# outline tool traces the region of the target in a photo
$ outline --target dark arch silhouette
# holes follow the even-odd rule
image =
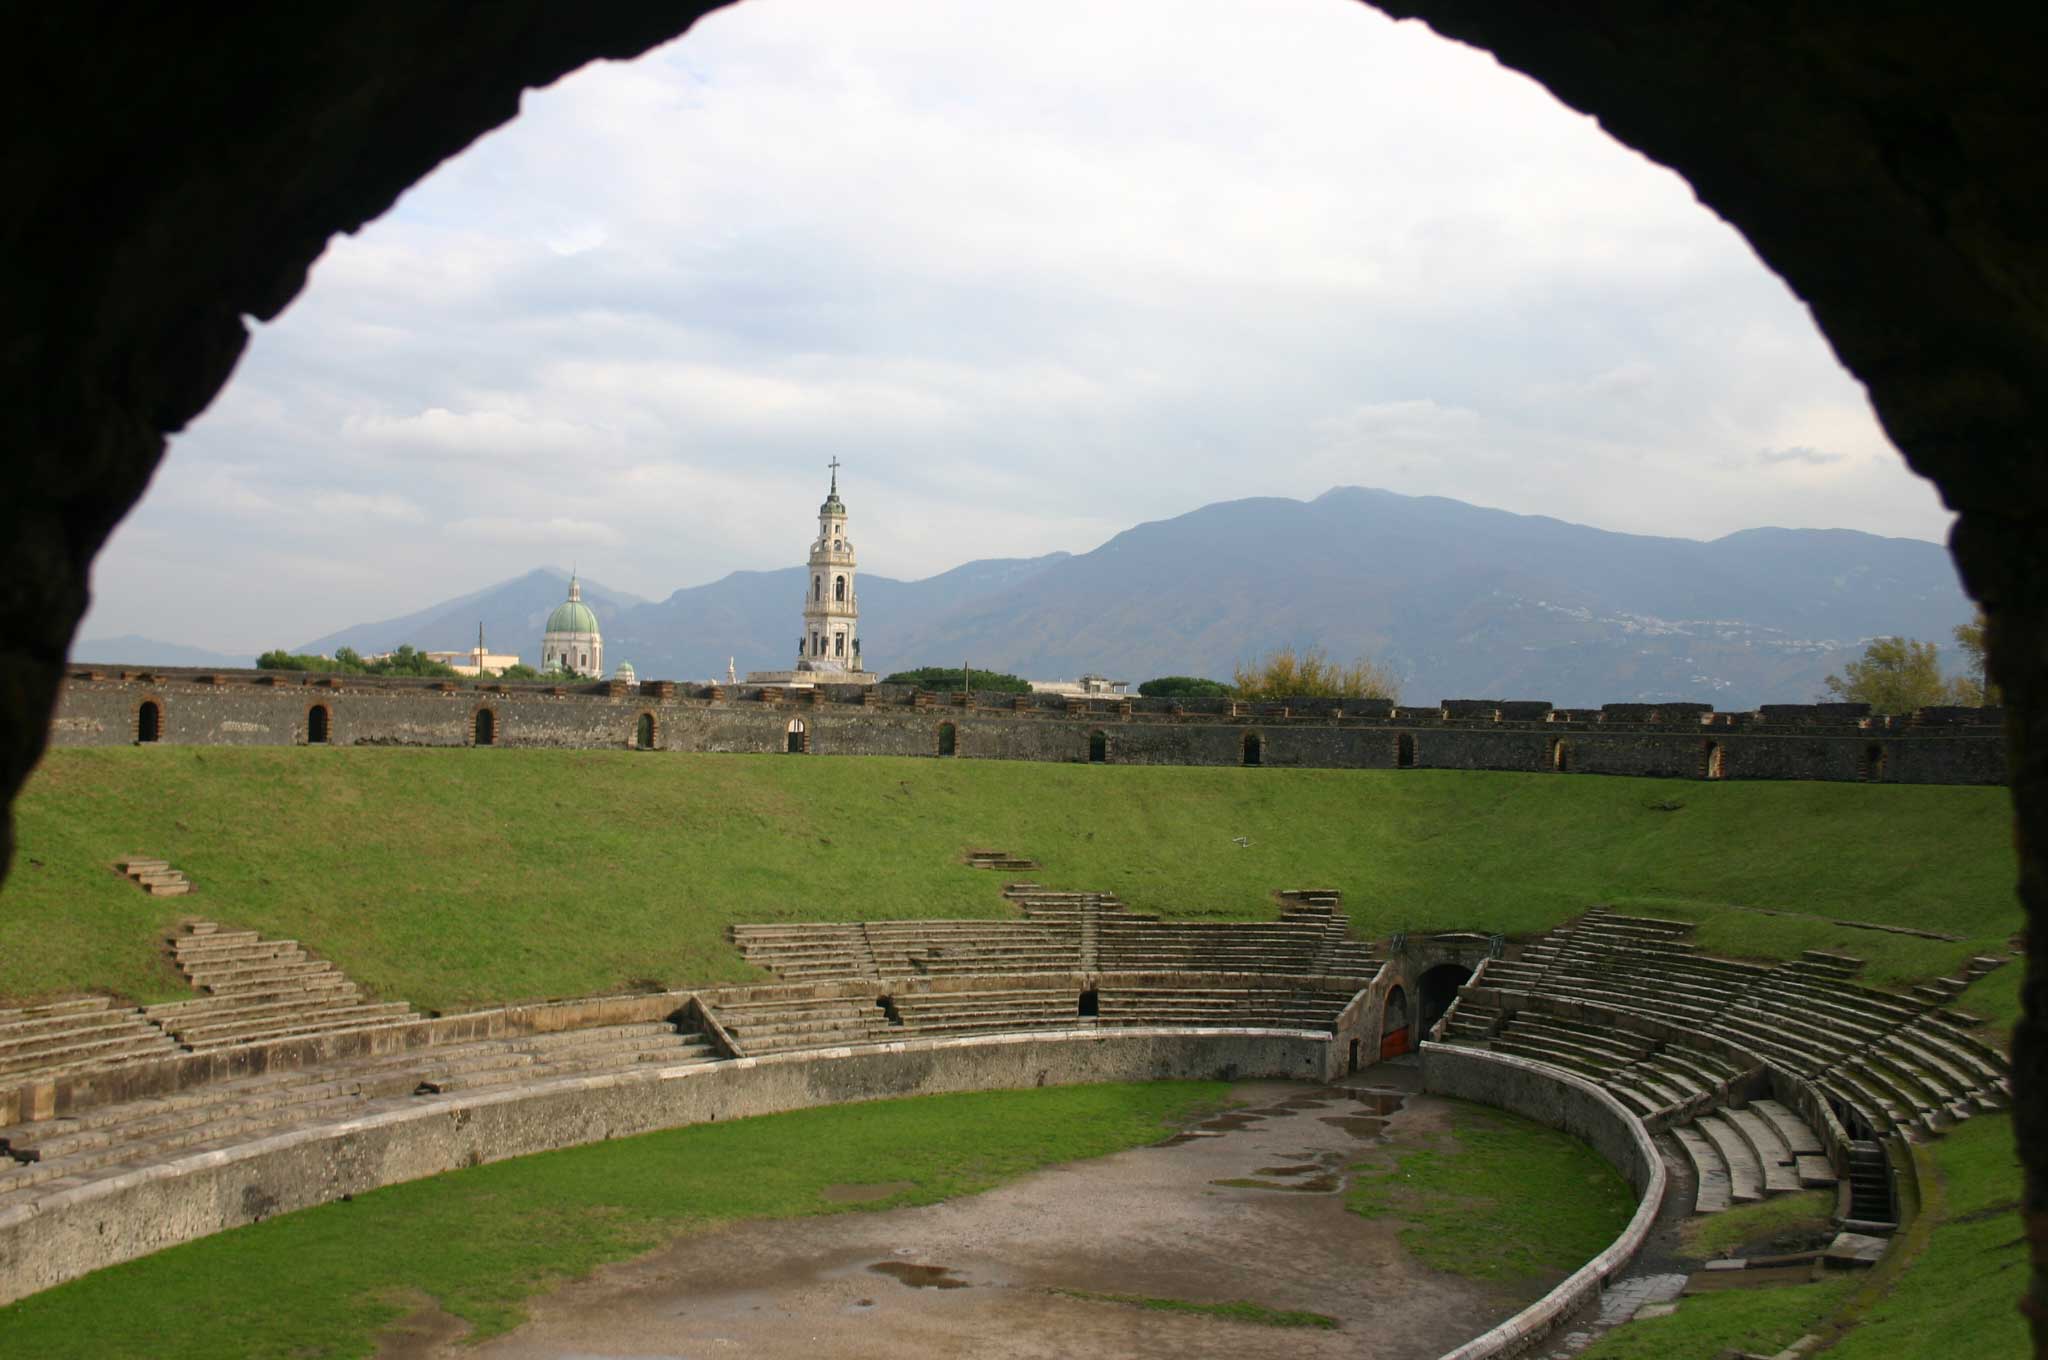
[[[805,723],[800,719],[791,719],[787,726],[786,733],[785,753],[794,754],[805,754],[808,750],[808,734]]]
[[[95,7],[47,7],[38,16],[41,60],[10,71],[10,89],[23,109],[107,108],[114,117],[21,119],[0,132],[17,197],[41,210],[0,225],[0,260],[13,262],[20,343],[0,403],[20,493],[0,506],[0,568],[17,587],[0,606],[0,682],[13,699],[0,714],[0,787],[9,806],[42,752],[64,660],[88,597],[90,560],[147,484],[165,444],[219,392],[248,337],[242,317],[273,320],[298,292],[330,237],[374,219],[429,170],[517,112],[521,95],[596,59],[628,59],[678,35],[716,4],[588,6],[512,0],[490,6],[401,5],[368,19],[356,6],[301,6],[241,28],[109,21]],[[2048,479],[2032,475],[2048,420],[2048,294],[2039,287],[2038,223],[2048,216],[2037,141],[2039,71],[2048,65],[2048,26],[2024,6],[1901,7],[1882,23],[1844,24],[1817,8],[1763,18],[1714,6],[1519,6],[1492,0],[1379,0],[1378,8],[1489,52],[1654,161],[1670,166],[1789,283],[1868,394],[1890,437],[1960,515],[1951,537],[1963,580],[1991,618],[1991,672],[2010,698],[2021,863],[2048,863],[2048,600],[2034,585],[2048,556]],[[2023,1064],[2014,1101],[2031,1211],[2048,1211],[2048,1085]],[[219,101],[211,87],[224,66],[263,71],[247,101]],[[2024,1052],[2048,1047],[2048,1008],[2026,1007],[2018,1028]],[[2034,1300],[2048,1341],[2048,1239],[2036,1239]],[[2030,939],[2048,941],[2048,894],[2029,892]],[[11,821],[0,816],[0,865],[12,855]]]
[[[1708,780],[1720,780],[1726,777],[1726,759],[1725,748],[1718,742],[1708,740],[1702,743],[1702,761],[1701,776]]]
[[[1241,763],[1246,766],[1258,766],[1262,764],[1263,746],[1261,735],[1256,732],[1247,732],[1242,740]]]
[[[834,594],[835,602],[844,602],[846,598],[846,578],[842,575],[835,577],[835,585]]]
[[[635,744],[638,749],[651,750],[656,746],[656,724],[654,715],[650,712],[644,712],[639,715],[636,725]]]
[[[937,733],[937,755],[944,757],[956,755],[957,741],[956,725],[950,721],[940,723]]]
[[[1887,754],[1885,747],[1878,743],[1871,743],[1864,748],[1862,764],[1862,778],[1868,782],[1883,782],[1885,778]]]
[[[139,706],[137,713],[136,739],[138,743],[155,743],[161,740],[163,712],[162,705],[155,699],[145,699]]]
[[[477,746],[490,746],[495,744],[497,732],[496,716],[493,709],[481,706],[475,713],[473,729],[473,744]]]
[[[307,710],[307,744],[328,744],[330,735],[330,711],[326,705],[316,703]]]
[[[1416,767],[1416,740],[1411,734],[1403,733],[1396,737],[1396,767],[1404,769]]]
[[[1090,732],[1088,739],[1088,754],[1087,758],[1089,763],[1106,763],[1108,759],[1108,745],[1106,733],[1099,729]]]
[[[1569,744],[1561,738],[1553,738],[1550,744],[1550,763],[1555,772],[1567,772],[1570,767],[1570,753]]]

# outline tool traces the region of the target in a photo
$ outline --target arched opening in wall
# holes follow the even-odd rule
[[[308,744],[327,744],[329,740],[330,722],[330,711],[325,704],[313,704],[308,710],[306,725]]]
[[[1886,750],[1881,744],[1871,743],[1864,748],[1861,764],[1861,778],[1866,782],[1883,782],[1885,777],[1886,757]]]
[[[1383,1060],[1407,1053],[1412,1048],[1408,998],[1404,989],[1397,984],[1388,994],[1383,1013],[1381,1049],[1379,1057]]]
[[[497,723],[494,711],[488,707],[480,707],[474,715],[472,736],[473,744],[477,746],[490,746],[495,744]]]
[[[956,754],[957,735],[955,723],[950,722],[939,723],[937,734],[937,754],[942,757],[949,757]]]
[[[1419,1011],[1416,1032],[1418,1038],[1426,1038],[1455,999],[1458,991],[1471,976],[1471,969],[1456,963],[1443,963],[1435,966],[1424,972],[1418,983]]]
[[[846,579],[843,575],[835,577],[835,602],[843,603],[846,599]]]
[[[1089,763],[1106,763],[1108,756],[1108,743],[1105,731],[1098,729],[1091,732],[1088,739],[1088,754],[1087,758]]]
[[[1347,1062],[1347,1074],[1356,1074],[1360,1069],[1360,1061],[1361,1041],[1355,1037],[1349,1040]]]
[[[160,742],[162,733],[163,713],[161,703],[152,699],[144,699],[138,707],[136,723],[136,741],[143,744]]]
[[[791,719],[787,726],[785,752],[791,754],[803,754],[807,752],[808,731],[802,719]]]
[[[1404,769],[1414,768],[1416,764],[1416,744],[1413,736],[1403,732],[1396,739],[1395,763],[1397,768]]]
[[[635,745],[639,750],[654,750],[656,743],[656,723],[654,715],[650,712],[643,712],[638,717],[636,725]]]
[[[813,587],[813,602],[822,602],[822,575],[814,576]]]
[[[1241,755],[1241,763],[1245,766],[1261,766],[1263,749],[1261,735],[1255,732],[1248,732],[1243,736]]]
[[[1701,777],[1708,780],[1719,780],[1724,778],[1726,773],[1725,748],[1718,742],[1709,740],[1702,743],[1701,760]]]
[[[1550,746],[1550,765],[1555,772],[1568,772],[1570,767],[1570,755],[1569,744],[1562,739],[1552,739]]]
[[[1080,993],[1077,1002],[1077,1016],[1081,1018],[1099,1018],[1099,993],[1095,988],[1089,988]]]

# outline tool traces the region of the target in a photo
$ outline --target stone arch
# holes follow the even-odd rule
[[[1088,736],[1088,750],[1087,759],[1089,763],[1107,763],[1109,755],[1108,737],[1103,729],[1098,728],[1091,731]]]
[[[1701,749],[1701,777],[1708,780],[1720,780],[1726,777],[1726,760],[1725,747],[1717,741],[1704,740]]]
[[[937,754],[942,757],[951,757],[957,753],[957,725],[950,721],[939,723],[936,734]]]
[[[136,708],[135,725],[135,739],[138,744],[151,744],[161,742],[163,734],[165,709],[162,700],[154,695],[142,699]]]
[[[804,754],[808,752],[808,732],[805,722],[799,718],[792,718],[787,725],[785,735],[785,754]]]
[[[1860,776],[1865,782],[1885,782],[1887,757],[1886,748],[1882,744],[1873,742],[1866,745],[1862,754]]]
[[[843,574],[835,576],[834,597],[835,602],[844,603],[847,597],[846,578]]]
[[[497,716],[490,706],[480,706],[475,711],[472,722],[472,744],[479,747],[495,745],[497,738]]]
[[[1397,769],[1415,768],[1417,751],[1415,737],[1409,733],[1401,733],[1396,737],[1395,748],[1395,762]]]
[[[103,24],[94,10],[52,8],[46,61],[16,74],[25,107],[58,106],[74,91],[115,94],[125,71],[148,68],[156,159],[101,180],[68,167],[109,163],[134,130],[117,119],[0,131],[11,149],[56,134],[63,155],[28,156],[24,193],[79,229],[55,234],[25,223],[0,238],[35,286],[24,293],[24,353],[5,401],[32,493],[14,507],[0,555],[18,588],[0,609],[0,627],[16,643],[5,677],[22,700],[0,715],[0,788],[10,805],[43,749],[65,654],[85,603],[91,558],[146,484],[165,442],[219,392],[248,337],[242,317],[272,320],[293,299],[329,237],[380,216],[412,182],[517,111],[520,96],[598,58],[627,59],[679,35],[711,5],[666,7],[410,9],[387,16],[386,42],[361,43],[358,11],[308,6],[280,25],[239,33]],[[1521,7],[1436,0],[1378,0],[1378,8],[1490,53],[1688,181],[1701,202],[1733,225],[1811,311],[1838,356],[1863,383],[1890,436],[1961,516],[1951,538],[1967,589],[1990,613],[1993,674],[2013,697],[2017,828],[2023,857],[2048,858],[2048,764],[2039,754],[2048,712],[2048,604],[2034,584],[2048,547],[2048,480],[2026,477],[2048,421],[2048,303],[2033,285],[2042,197],[2034,141],[2008,130],[2030,126],[2047,35],[1999,7],[1907,8],[1886,24],[1840,25],[1815,12],[1757,24],[1649,7]],[[2048,1085],[2021,1078],[2015,1105],[2031,1204],[2048,1203]],[[229,109],[203,96],[219,62],[265,62],[264,102]],[[101,326],[66,324],[81,295],[100,295],[124,278],[139,281],[128,304]],[[2048,1043],[2048,1017],[2030,1008],[2019,1023],[2023,1042]],[[2048,1303],[2048,1249],[2041,1249],[2036,1310]],[[2034,941],[2048,939],[2048,915],[2028,901]],[[88,205],[111,191],[127,210],[95,215]],[[137,271],[137,251],[181,267]],[[273,174],[285,154],[298,172]]]
[[[658,732],[656,715],[649,709],[638,714],[635,727],[635,745],[637,749],[652,750],[656,748]]]
[[[1568,772],[1570,768],[1570,744],[1562,738],[1552,738],[1549,744],[1549,764],[1555,772]]]
[[[1380,1059],[1385,1059],[1408,1053],[1412,1047],[1411,1018],[1407,993],[1403,987],[1397,984],[1387,994],[1382,1015]]]
[[[812,599],[814,603],[822,601],[822,588],[823,578],[821,574],[813,576],[813,592]]]
[[[1261,734],[1256,731],[1248,731],[1243,736],[1241,746],[1241,764],[1245,766],[1258,766],[1262,764],[1263,754],[1263,742]]]
[[[329,744],[331,729],[331,712],[328,704],[316,702],[308,707],[306,719],[307,744]]]

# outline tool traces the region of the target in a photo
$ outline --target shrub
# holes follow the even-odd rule
[[[963,688],[963,672],[961,668],[922,667],[889,674],[882,683],[910,685],[933,691],[957,691]],[[1030,682],[1016,675],[975,668],[969,668],[974,690],[1013,693],[1031,693]]]

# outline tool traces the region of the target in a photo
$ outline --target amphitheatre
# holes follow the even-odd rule
[[[2048,1330],[2042,999],[2029,951],[2048,831],[2040,737],[2048,710],[2048,486],[2039,475],[2048,337],[2035,226],[2048,203],[2038,145],[2043,21],[2037,12],[1903,13],[1859,26],[1808,13],[1384,4],[1495,54],[1688,180],[1800,294],[1903,452],[1955,509],[1957,566],[1984,609],[2005,712],[1566,710],[1501,701],[1025,712],[974,696],[672,691],[494,691],[66,666],[93,556],[179,431],[225,384],[253,317],[275,317],[325,246],[516,109],[520,91],[676,36],[706,7],[408,9],[369,38],[348,9],[279,16],[259,33],[116,27],[73,12],[38,19],[53,58],[13,74],[22,107],[75,115],[12,121],[17,187],[51,214],[9,221],[7,269],[26,318],[4,369],[16,472],[4,510],[7,871],[0,910],[0,1354],[761,1354],[1976,1355],[2042,1354]],[[296,55],[246,103],[209,97],[222,71],[282,48]],[[147,126],[77,112],[136,103]]]

